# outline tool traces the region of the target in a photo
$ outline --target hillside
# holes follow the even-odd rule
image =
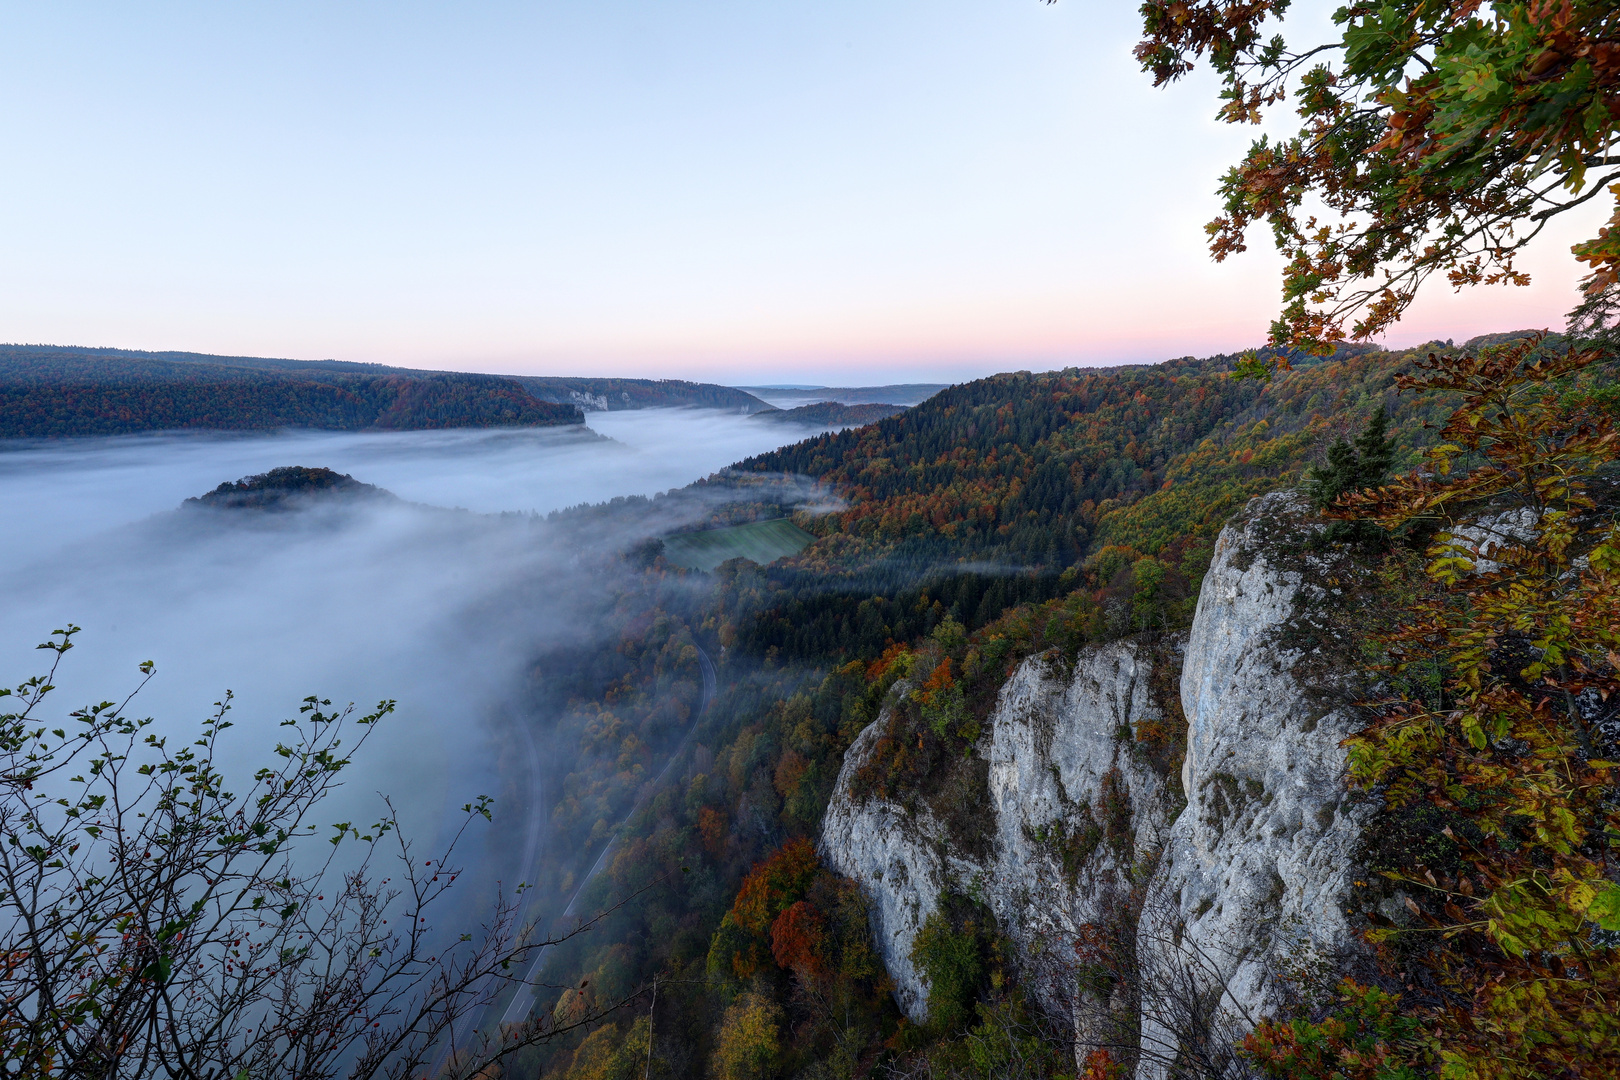
[[[632,1011],[580,1039],[512,1064],[512,1075],[590,1080],[646,1067],[663,1076],[1076,1075],[1078,1039],[1132,1042],[1186,1003],[1103,996],[1072,1012],[1090,971],[1130,987],[1132,957],[1169,956],[1139,890],[1164,891],[1159,909],[1196,925],[1195,948],[1250,944],[1243,912],[1269,904],[1294,918],[1314,904],[1397,904],[1340,864],[1372,820],[1337,789],[1352,715],[1328,712],[1367,634],[1400,612],[1378,589],[1416,590],[1421,529],[1370,573],[1343,548],[1328,572],[1300,554],[1321,521],[1293,495],[1252,504],[1216,553],[1216,536],[1254,496],[1295,486],[1337,438],[1359,434],[1379,404],[1390,409],[1395,471],[1411,465],[1458,402],[1450,393],[1395,392],[1394,379],[1428,354],[1349,350],[1333,360],[1303,361],[1268,385],[1231,379],[1232,356],[1123,369],[1003,375],[952,388],[894,418],[763,455],[693,488],[694,497],[798,472],[816,478],[826,512],[794,516],[816,542],[772,566],[724,562],[707,592],[655,557],[625,598],[620,649],[571,689],[557,737],[582,749],[550,814],[560,845],[587,863],[609,834],[622,837],[615,858],[584,896],[595,908],[629,895],[597,940],[553,959],[546,1008],[578,1010],[661,977],[655,1032]],[[698,647],[716,658],[720,691],[661,789],[643,786],[664,767],[695,691]],[[1614,409],[1613,377],[1600,372],[1551,384],[1555,397],[1589,418]],[[1160,844],[1174,842],[1248,868],[1231,884],[1185,853],[1153,875]],[[1387,865],[1409,865],[1424,840],[1398,821],[1379,834]],[[1313,916],[1305,927],[1329,949],[1354,940],[1351,924]],[[1231,1061],[1243,1027],[1226,1018],[1211,1045]],[[540,895],[566,895],[580,867],[561,865]],[[537,660],[537,670],[586,670],[583,655]],[[620,832],[612,823],[640,790],[649,802]],[[1259,985],[1244,988],[1243,1005],[1283,1006]],[[1210,573],[1220,600],[1193,618]],[[1105,1055],[1091,1076],[1127,1076]],[[1301,617],[1297,605],[1315,596],[1323,612]]]
[[[755,414],[760,419],[766,421],[832,427],[853,427],[866,425],[898,414],[906,410],[904,406],[884,404],[846,404],[830,401],[824,401],[783,409],[775,409]]]
[[[768,411],[772,406],[741,390],[717,385],[676,380],[656,380],[617,378],[519,376],[515,379],[541,399],[577,405],[586,410],[612,411],[666,407],[697,407],[721,409],[748,414]]]
[[[914,383],[855,387],[755,387],[745,386],[737,388],[783,409],[821,402],[832,402],[850,405],[863,404],[916,405],[946,388],[950,384]]]
[[[667,407],[706,407],[753,413],[772,407],[734,388],[669,380],[517,377],[425,371],[372,364],[75,347],[4,345],[0,347],[0,438],[105,435],[176,429],[253,430],[299,427],[333,430],[400,430],[452,427],[539,426],[581,423],[583,410]]]
[[[0,344],[0,385],[71,382],[217,379],[247,371],[289,374],[334,373],[419,375],[418,371],[375,364],[331,360],[303,361],[291,359],[214,355],[176,351],[149,351],[94,347]]]
[[[775,518],[741,525],[673,534],[663,538],[663,556],[672,565],[710,572],[723,562],[736,558],[745,558],[763,565],[796,553],[814,539],[785,518]]]
[[[566,425],[583,423],[577,407],[538,401],[511,380],[475,375],[412,376],[337,374],[325,377],[208,371],[205,377],[0,384],[0,438],[46,438],[189,429],[230,430],[269,430],[292,427],[332,430],[410,430],[427,428]]]
[[[1333,439],[1356,431],[1381,403],[1394,417],[1393,435],[1403,462],[1432,437],[1424,425],[1440,421],[1449,407],[1439,396],[1396,395],[1393,379],[1422,354],[1355,350],[1329,361],[1303,361],[1268,385],[1231,377],[1235,356],[1179,360],[1148,366],[1000,375],[948,388],[907,412],[865,427],[820,436],[737,464],[737,473],[805,474],[848,503],[836,513],[795,517],[818,541],[751,581],[736,632],[756,650],[806,658],[833,655],[874,657],[890,642],[925,633],[947,614],[974,631],[1020,603],[1047,601],[1068,593],[1083,574],[1129,592],[1120,576],[1141,573],[1156,578],[1155,618],[1184,619],[1217,530],[1251,497],[1295,483]]]
[[[1154,515],[1176,518],[1177,488],[1196,487],[1205,510],[1191,531],[1209,536],[1245,498],[1296,472],[1330,436],[1358,425],[1380,403],[1395,410],[1398,434],[1408,449],[1421,441],[1421,424],[1440,415],[1438,403],[1396,398],[1392,380],[1412,359],[1406,354],[1367,353],[1342,360],[1302,365],[1269,385],[1231,379],[1231,358],[1175,361],[1153,366],[999,375],[946,389],[913,410],[865,428],[822,436],[738,463],[738,470],[803,473],[838,489],[852,507],[820,521],[818,535],[841,534],[839,564],[883,558],[980,558],[1062,569],[1113,538],[1129,536],[1147,551],[1165,545],[1168,537],[1151,535]]]

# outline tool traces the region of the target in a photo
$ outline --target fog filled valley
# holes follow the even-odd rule
[[[0,491],[11,512],[0,529],[6,617],[0,624],[0,646],[18,678],[36,670],[34,645],[70,622],[83,628],[55,679],[58,697],[79,705],[123,697],[143,681],[137,666],[153,660],[157,671],[132,705],[159,737],[188,742],[227,690],[235,695],[232,730],[219,758],[231,783],[243,786],[283,737],[277,725],[309,694],[366,707],[386,697],[399,703],[337,793],[320,808],[324,821],[373,821],[391,796],[404,831],[428,851],[448,843],[463,816],[458,808],[482,794],[496,796],[493,822],[460,849],[470,871],[443,918],[476,925],[498,889],[580,871],[547,850],[546,821],[573,750],[553,740],[560,710],[580,691],[580,672],[549,668],[616,647],[622,626],[612,609],[627,587],[611,566],[617,553],[656,532],[699,521],[711,503],[699,502],[673,515],[619,518],[565,537],[543,517],[568,506],[663,492],[807,430],[699,408],[593,414],[590,428],[486,429],[360,434],[320,432],[158,434],[34,443],[18,440],[0,450]],[[195,500],[218,484],[295,463],[351,473],[399,497],[296,499],[279,511],[216,509]],[[701,676],[688,662],[665,690],[682,719],[690,715]],[[610,798],[599,808],[610,817],[625,810]]]
[[[1616,1080],[1620,1063],[1620,3],[1467,1],[751,4],[270,5],[13,5],[8,9],[0,353],[0,1080]]]
[[[579,504],[663,492],[776,444],[791,433],[704,409],[595,413],[590,430],[494,429],[389,433],[163,434],[7,446],[0,455],[0,491],[11,510],[0,525],[7,616],[0,628],[0,646],[15,665],[47,632],[71,622],[85,628],[59,681],[61,696],[90,701],[120,696],[134,686],[140,661],[154,660],[160,675],[142,691],[139,708],[182,732],[195,725],[227,688],[237,695],[242,764],[264,756],[277,719],[311,692],[343,702],[401,701],[387,736],[373,743],[349,797],[364,802],[375,789],[401,797],[415,832],[432,841],[447,807],[506,784],[496,770],[502,728],[536,724],[521,699],[535,657],[559,644],[582,650],[611,644],[600,577],[583,565],[680,522],[621,522],[586,541],[586,552],[551,538],[534,517]],[[401,497],[385,504],[312,504],[287,513],[255,516],[180,506],[219,484],[288,464],[329,466]],[[533,807],[502,800],[502,816],[525,822]]]

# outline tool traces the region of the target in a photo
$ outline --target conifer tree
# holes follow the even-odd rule
[[[1394,445],[1387,435],[1389,418],[1385,407],[1381,404],[1352,443],[1340,438],[1329,447],[1325,466],[1314,466],[1307,473],[1305,491],[1318,510],[1330,510],[1344,496],[1380,486],[1386,480],[1393,461]],[[1380,543],[1388,535],[1371,521],[1338,519],[1331,522],[1323,534],[1324,542]]]

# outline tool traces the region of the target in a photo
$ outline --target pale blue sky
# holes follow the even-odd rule
[[[1215,213],[1214,183],[1251,135],[1212,123],[1213,87],[1205,78],[1157,91],[1131,60],[1136,4],[1025,0],[826,0],[813,4],[623,0],[618,3],[0,4],[0,340],[353,359],[463,369],[839,383],[962,378],[992,371],[1200,354],[1258,343],[1275,308],[1275,259],[1264,249],[1217,268],[1204,254],[1201,224]],[[1554,322],[1572,301],[1571,226],[1542,246],[1536,288],[1427,301],[1392,338],[1396,343]]]

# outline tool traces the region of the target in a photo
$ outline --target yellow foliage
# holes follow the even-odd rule
[[[725,1012],[711,1064],[711,1073],[715,1080],[765,1080],[775,1074],[780,1066],[782,1045],[779,1026],[782,1019],[781,1008],[767,998],[751,993],[745,993]]]

